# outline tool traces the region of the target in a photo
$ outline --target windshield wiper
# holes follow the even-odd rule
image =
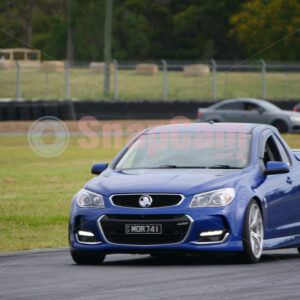
[[[204,169],[208,167],[204,166],[185,166],[169,165],[162,165],[157,167],[158,168],[176,168],[193,169],[197,168],[201,169],[199,168]]]
[[[237,167],[223,164],[218,164],[220,165],[216,165],[208,166],[209,169],[241,169],[241,167]]]
[[[168,164],[164,165],[158,166],[158,168],[178,168],[178,166],[176,165],[166,165]]]

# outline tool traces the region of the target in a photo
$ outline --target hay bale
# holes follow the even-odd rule
[[[28,60],[21,60],[19,61],[18,62],[20,67],[22,71],[27,72],[35,72],[40,70],[41,66],[41,65],[40,61]],[[14,65],[13,68],[16,68]]]
[[[184,71],[184,75],[189,76],[199,76],[208,75],[210,74],[210,70],[209,65],[201,64],[195,64],[197,65],[192,65],[184,66],[183,71]]]
[[[139,64],[136,66],[136,70],[137,74],[149,75],[153,75],[157,74],[159,69],[158,70],[158,65],[154,64]]]
[[[22,60],[18,61],[21,68],[40,68],[41,66],[41,65],[40,61],[28,60],[24,61],[26,60]]]
[[[48,72],[65,72],[65,65],[64,61],[43,61],[41,65],[41,71]]]
[[[105,69],[105,63],[103,62],[91,62],[89,66],[91,72],[100,72],[104,73]],[[114,72],[114,66],[111,62],[110,67],[110,72]]]

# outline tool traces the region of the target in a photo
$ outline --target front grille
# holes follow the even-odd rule
[[[189,230],[191,223],[191,219],[185,215],[105,215],[100,220],[100,228],[101,228],[106,240],[111,243],[133,245],[146,245],[169,244],[182,242],[185,238]],[[162,224],[162,234],[125,234],[125,224],[138,224],[142,225],[153,224]]]
[[[150,207],[149,208],[165,207],[178,205],[177,204],[183,199],[183,196],[179,194],[148,194],[146,195],[151,197],[153,201]],[[141,208],[139,201],[140,198],[146,194],[118,194],[120,195],[115,195],[111,196],[111,200],[114,205],[118,206],[136,208]]]

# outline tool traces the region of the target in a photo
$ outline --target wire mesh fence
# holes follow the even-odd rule
[[[108,99],[131,100],[139,99],[162,100],[169,101],[175,99],[190,100],[235,98],[240,97],[246,97],[272,99],[298,99],[300,94],[300,62],[283,63],[275,62],[255,61],[239,64],[235,64],[231,62],[210,60],[204,61],[170,61],[164,60],[143,62],[131,61],[113,61],[110,67],[110,86]],[[0,98],[21,99],[30,99],[35,100],[40,99],[95,100],[104,99],[104,63],[77,62],[72,64],[60,62],[48,68],[12,65],[8,68],[0,68]]]

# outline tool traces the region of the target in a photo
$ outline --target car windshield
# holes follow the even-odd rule
[[[264,101],[261,104],[261,106],[267,111],[280,111],[281,109],[275,105],[271,103]]]
[[[250,146],[251,134],[238,132],[202,132],[194,133],[185,132],[183,133],[154,133],[142,135],[132,143],[115,166],[116,170],[127,169],[138,169],[159,168],[163,169],[176,168],[205,168],[228,169],[238,169],[246,167],[248,163],[249,152]]]

